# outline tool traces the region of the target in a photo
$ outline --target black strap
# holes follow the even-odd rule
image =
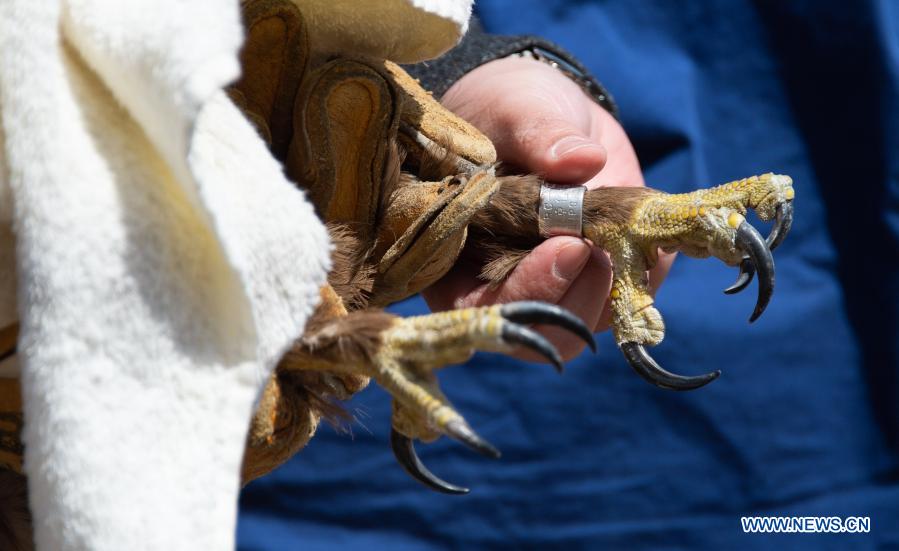
[[[579,85],[605,109],[618,119],[618,109],[613,99],[606,89],[570,54],[559,46],[549,41],[533,36],[514,36],[494,35],[485,33],[478,19],[472,16],[468,32],[457,46],[437,59],[412,65],[405,65],[404,69],[420,81],[423,87],[433,92],[438,99],[460,78],[477,67],[491,61],[522,52],[534,52],[543,53],[544,58],[555,58],[560,70],[577,81]]]

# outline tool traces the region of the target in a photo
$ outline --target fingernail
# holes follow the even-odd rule
[[[555,258],[552,269],[554,275],[562,279],[569,280],[573,280],[580,273],[587,261],[590,255],[590,248],[580,241],[574,241],[563,246],[558,252]]]
[[[594,148],[599,149],[602,147],[584,137],[575,135],[571,135],[563,138],[556,142],[550,149],[550,154],[555,160],[570,154],[575,151],[587,148]]]

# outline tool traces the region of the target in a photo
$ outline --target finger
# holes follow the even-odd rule
[[[590,254],[590,247],[584,240],[572,237],[556,237],[543,242],[522,260],[505,281],[494,290],[477,289],[462,301],[461,306],[466,307],[529,300],[544,301],[553,304],[558,303],[581,272]]]
[[[554,304],[558,302],[579,274],[590,254],[591,247],[583,240],[571,237],[558,237],[546,241],[538,246],[523,260],[500,286],[491,290],[478,276],[480,266],[472,262],[459,262],[442,278],[421,293],[433,311],[439,311],[523,300],[541,300]]]
[[[579,183],[589,179],[601,170],[606,160],[606,149],[600,142],[601,128],[597,114],[601,109],[592,102],[576,84],[555,69],[537,61],[522,59],[502,59],[483,65],[458,81],[442,98],[443,104],[476,126],[494,142],[500,160],[521,170],[538,173],[553,181]]]
[[[593,249],[589,258],[580,274],[559,302],[559,306],[568,310],[583,320],[588,327],[594,327],[598,325],[611,287],[612,278],[611,273],[611,267],[605,254],[601,250]],[[551,341],[557,348],[565,361],[572,359],[581,353],[585,347],[584,342],[572,334],[555,327],[546,327],[540,326],[537,330]]]
[[[597,187],[615,186],[640,187],[645,185],[638,158],[625,131],[619,122],[610,113],[600,110],[595,114],[602,129],[601,142],[607,151],[608,159],[602,171],[585,183],[588,188],[593,189]]]
[[[560,237],[548,241],[539,247],[516,268],[505,283],[494,292],[487,292],[471,297],[474,301],[470,305],[477,305],[512,302],[520,300],[540,300],[559,305],[569,310],[592,328],[600,314],[610,283],[608,264],[599,264],[593,259],[594,249],[580,239]],[[583,341],[556,327],[537,326],[538,332],[549,340],[559,351],[563,359],[568,360],[579,354],[586,347]],[[542,362],[542,358],[529,350],[521,350],[513,356],[526,360]],[[598,292],[594,289],[598,285],[605,289]],[[557,248],[554,252],[546,244]]]
[[[498,138],[494,141],[499,158],[524,171],[536,173],[551,181],[560,182],[581,183],[594,177],[605,166],[607,159],[607,152],[604,146],[591,138],[568,121],[548,113],[540,113],[537,107],[528,107],[534,111],[533,117],[511,119],[511,114],[499,122],[500,128],[495,131]]]

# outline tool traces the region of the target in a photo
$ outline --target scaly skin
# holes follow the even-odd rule
[[[502,305],[461,309],[427,315],[403,318],[380,314],[389,318],[385,328],[379,332],[363,353],[347,350],[348,346],[339,341],[351,342],[354,338],[349,327],[343,328],[338,320],[304,336],[285,359],[282,369],[322,370],[330,372],[365,376],[374,379],[395,398],[394,426],[408,436],[431,442],[444,432],[452,436],[450,426],[456,424],[467,424],[438,388],[434,371],[449,364],[463,363],[476,351],[510,352],[518,345],[528,346],[543,354],[561,370],[561,360],[553,347],[542,337],[518,323],[540,322],[558,325],[574,332],[592,346],[592,337],[581,321],[560,308],[544,304],[523,302]]]
[[[531,348],[542,354],[561,371],[562,361],[558,353],[546,339],[524,325],[532,323],[557,325],[574,333],[596,349],[589,329],[574,315],[558,307],[535,302],[520,302],[487,307],[469,308],[407,318],[400,318],[382,313],[357,312],[337,317],[303,336],[285,357],[278,370],[320,370],[327,373],[371,377],[394,397],[392,446],[400,462],[413,476],[434,489],[450,493],[463,493],[468,490],[448,484],[433,476],[415,457],[412,440],[432,441],[443,434],[455,439],[488,456],[499,457],[499,451],[478,436],[440,390],[434,371],[446,365],[465,362],[476,350],[509,352],[519,345]],[[366,327],[378,326],[371,334],[361,335],[354,331],[353,318],[361,320]],[[263,454],[272,443],[257,437],[256,445]],[[271,456],[280,450],[269,450]]]
[[[791,202],[795,194],[789,176],[765,174],[686,194],[650,194],[637,206],[626,224],[590,226],[585,228],[584,235],[609,253],[613,264],[613,285],[610,296],[613,313],[613,332],[618,343],[633,342],[649,346],[657,345],[664,338],[664,325],[660,314],[654,307],[646,275],[657,259],[657,248],[668,252],[679,251],[690,256],[701,258],[715,256],[730,265],[740,264],[744,254],[735,241],[737,230],[745,220],[744,216],[748,209],[754,209],[762,220],[773,220],[778,206]]]

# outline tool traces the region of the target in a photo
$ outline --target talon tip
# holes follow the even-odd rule
[[[755,309],[749,319],[749,323],[754,323],[762,314],[765,311],[766,307],[762,305],[758,305]]]
[[[457,419],[447,424],[445,433],[452,438],[464,444],[482,455],[495,459],[501,458],[501,452],[494,446],[475,433],[468,424],[461,420]]]
[[[731,286],[724,290],[724,293],[730,295],[738,293],[745,289],[751,282],[755,273],[755,268],[750,258],[744,257],[740,264],[738,278]]]
[[[390,434],[391,447],[398,462],[405,471],[413,478],[430,489],[442,493],[454,495],[463,495],[470,492],[469,488],[454,485],[443,480],[436,476],[421,462],[416,453],[412,439],[400,433],[393,427]]]
[[[560,361],[553,361],[553,366],[556,372],[561,376],[564,372],[564,364]]]
[[[552,346],[551,353],[548,358],[553,366],[555,370],[558,374],[564,374],[564,363],[562,358],[558,351]]]
[[[731,286],[723,290],[723,293],[727,295],[733,295],[738,293],[744,290],[748,285],[751,281],[751,277],[747,277],[744,281],[740,279]]]

